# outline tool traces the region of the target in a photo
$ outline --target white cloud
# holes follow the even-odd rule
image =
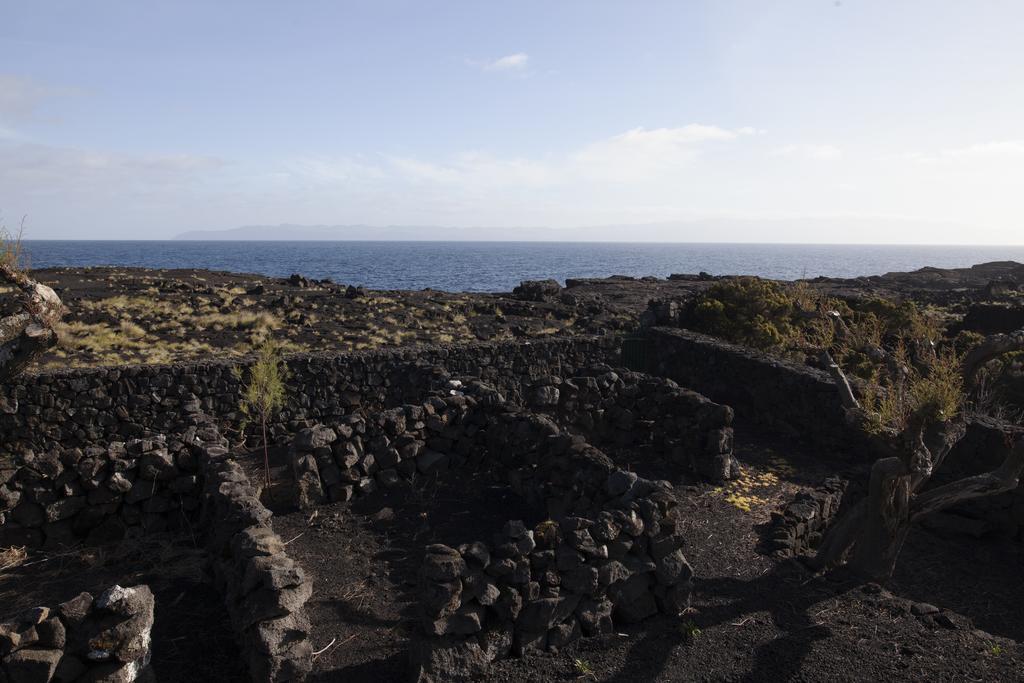
[[[699,157],[701,147],[707,143],[730,141],[748,133],[743,129],[731,130],[709,125],[691,124],[680,127],[651,129],[639,127],[611,137],[593,142],[561,156],[539,159],[517,157],[503,158],[480,152],[463,153],[445,161],[432,161],[409,156],[384,158],[384,173],[419,184],[429,183],[461,188],[488,188],[509,189],[562,187],[585,182],[641,183],[669,176],[690,165]]]
[[[514,53],[499,58],[492,61],[482,63],[478,65],[485,71],[504,72],[520,72],[526,69],[530,59],[528,54],[524,53]]]
[[[223,166],[223,161],[213,157],[183,154],[165,155],[121,155],[100,151],[33,144],[0,144],[0,184],[8,201],[13,203],[21,197],[32,196],[82,196],[93,194],[115,196],[136,193],[151,194],[158,193],[170,187],[178,187]]]
[[[818,161],[833,161],[843,158],[843,152],[839,147],[829,144],[792,144],[780,147],[774,150],[775,155],[780,156]]]
[[[665,175],[691,164],[696,160],[704,143],[730,141],[745,133],[744,129],[732,130],[701,124],[691,124],[680,127],[651,129],[636,128],[610,138],[592,143],[571,155],[571,164],[575,172],[590,179],[617,182],[641,182]]]
[[[938,156],[945,158],[985,158],[1024,157],[1024,140],[1020,139],[996,141],[969,145],[964,147],[942,150]]]
[[[1024,158],[1024,139],[1010,139],[980,143],[976,143],[959,147],[942,149],[937,151],[925,152],[918,151],[897,153],[884,156],[884,160],[916,162],[922,164],[937,165],[941,164],[950,165],[956,162],[1013,162]]]
[[[10,74],[0,74],[0,120],[15,121],[27,120],[34,117],[40,107],[46,100],[80,94],[79,90],[74,88],[56,87],[42,84],[32,79]]]
[[[387,177],[386,171],[379,165],[360,158],[339,157],[303,157],[287,163],[283,175],[289,177],[298,177],[325,184],[382,179]]]
[[[479,153],[466,153],[447,163],[434,163],[407,157],[392,157],[388,159],[394,171],[404,178],[418,182],[430,182],[470,187],[537,187],[549,185],[556,180],[555,170],[551,165],[526,159],[503,159]]]

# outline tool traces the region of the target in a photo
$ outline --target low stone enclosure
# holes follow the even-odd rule
[[[333,398],[315,401],[300,393],[295,408],[273,425],[277,436],[297,430],[295,468],[303,505],[352,498],[395,480],[446,468],[494,467],[529,500],[545,506],[552,521],[538,533],[510,523],[519,557],[507,557],[506,543],[474,544],[470,564],[483,579],[480,595],[453,595],[433,616],[435,638],[466,636],[459,622],[476,604],[479,612],[495,590],[509,597],[514,591],[531,615],[534,601],[550,600],[563,581],[577,590],[579,618],[562,614],[573,600],[562,601],[550,644],[609,627],[613,608],[625,619],[639,619],[658,608],[679,611],[688,600],[690,577],[673,520],[673,505],[664,485],[621,470],[588,440],[611,447],[656,445],[669,467],[686,467],[720,479],[733,475],[731,410],[665,381],[598,365],[586,371],[584,359],[614,357],[612,341],[601,339],[513,345],[481,345],[438,351],[446,366],[408,362],[403,354],[356,354],[352,357],[290,358],[293,390]],[[234,405],[238,387],[227,363],[185,368],[138,368],[31,377],[8,392],[3,419],[7,457],[0,483],[0,545],[56,549],[160,532],[183,533],[201,539],[252,680],[300,680],[310,668],[309,624],[302,609],[313,588],[269,527],[270,513],[228,449],[219,427],[204,411]],[[16,659],[57,659],[47,641],[24,637],[6,651]],[[524,568],[549,562],[542,594],[540,581],[521,581]],[[495,383],[451,381],[452,368],[495,378]],[[525,616],[517,650],[538,623]],[[29,617],[19,618],[7,630],[27,634]],[[417,392],[428,401],[386,408]],[[309,427],[313,417],[330,417],[331,428]],[[549,644],[547,630],[531,636],[533,646]],[[510,624],[491,618],[486,630],[499,632]],[[128,681],[146,670],[134,660]],[[234,413],[216,421],[230,428]],[[329,382],[339,381],[342,389],[332,393]],[[348,383],[365,381],[358,393]],[[435,642],[420,653],[440,651]]]
[[[660,613],[677,615],[688,606],[693,577],[685,556],[678,507],[667,482],[685,472],[701,480],[722,481],[736,476],[739,466],[733,453],[733,406],[750,422],[811,444],[826,458],[838,450],[856,453],[862,444],[845,427],[834,388],[826,375],[680,329],[647,329],[642,367],[653,375],[619,368],[620,339],[597,337],[368,353],[305,355],[290,358],[289,405],[270,426],[276,443],[289,443],[297,504],[309,509],[444,473],[484,472],[510,488],[546,519],[534,526],[512,518],[492,537],[457,546],[427,546],[416,593],[418,613],[410,655],[412,674],[423,680],[447,680],[459,672],[481,672],[494,659],[564,644]],[[227,445],[237,426],[238,381],[226,363],[37,374],[3,390],[0,419],[0,545],[58,549],[73,543],[99,544],[127,536],[166,532],[188,534],[202,544],[250,676],[257,681],[300,681],[312,667],[311,629],[304,607],[315,588],[270,527],[271,514]],[[20,661],[54,674],[41,680],[70,680],[101,667],[130,667],[129,681],[146,673],[146,655],[83,660],[78,636],[60,645],[57,630],[74,631],[62,605],[20,616],[0,628],[0,657],[9,680]],[[764,551],[783,558],[812,548],[842,504],[847,482],[832,478],[786,505],[775,517]],[[1019,490],[964,511],[1017,538],[1024,523],[1024,497]],[[1001,441],[1005,426],[978,423],[957,448],[988,452]],[[623,452],[642,453],[643,471],[628,471],[615,464]],[[105,623],[115,617],[98,593],[89,620]]]
[[[732,410],[663,379],[597,365],[572,378],[543,377],[534,381],[525,393],[529,409],[508,401],[494,388],[475,379],[450,381],[428,401],[371,414],[348,416],[331,425],[318,425],[298,433],[291,452],[300,503],[307,509],[326,501],[342,501],[444,470],[486,470],[532,505],[546,511],[547,520],[533,528],[511,519],[491,543],[475,542],[455,548],[437,544],[427,548],[419,587],[420,634],[411,647],[411,667],[416,680],[446,680],[483,672],[490,661],[536,648],[559,648],[582,636],[611,632],[614,621],[637,622],[657,612],[678,615],[689,605],[692,572],[681,550],[685,540],[677,528],[676,502],[668,482],[650,480],[620,468],[594,444],[617,446],[653,445],[669,470],[687,470],[722,481],[738,470],[732,451]]]
[[[84,542],[91,545],[171,529],[199,536],[208,554],[210,571],[223,597],[240,650],[254,681],[302,680],[309,667],[308,623],[302,609],[312,590],[302,571],[287,556],[282,542],[269,527],[270,514],[240,467],[229,455],[225,440],[209,417],[194,413],[174,429],[172,438],[161,435],[92,447],[51,451],[25,460],[2,485],[6,510],[0,515],[0,546],[28,546],[58,549]],[[145,585],[126,588],[115,586],[94,600],[87,592],[51,612],[43,606],[0,626],[1,669],[10,681],[134,681],[148,673],[150,635],[153,619],[153,595]]]

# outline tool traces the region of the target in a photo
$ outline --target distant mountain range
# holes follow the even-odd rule
[[[808,243],[894,243],[892,235],[899,235],[902,244],[961,243],[962,236],[981,237],[979,230],[953,224],[913,220],[849,217],[809,218],[759,220],[749,219],[713,219],[659,223],[593,226],[572,228],[522,227],[501,228],[489,227],[331,225],[254,225],[222,230],[194,230],[175,235],[174,240],[235,241],[491,241],[584,242],[741,242],[764,243],[785,242]]]

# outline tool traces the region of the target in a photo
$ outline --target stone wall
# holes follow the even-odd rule
[[[201,476],[196,449],[206,443],[221,443],[221,437],[208,418],[195,413],[179,425],[170,437],[159,435],[113,442],[104,446],[68,447],[55,446],[40,452],[29,451],[18,458],[17,469],[6,471],[0,482],[0,546],[21,545],[53,549],[84,541],[95,544],[117,540],[129,533],[147,533],[188,528],[198,511]]]
[[[732,410],[677,386],[672,381],[598,365],[569,380],[548,376],[531,383],[525,392],[527,405],[539,412],[524,411],[488,384],[476,379],[448,380],[426,402],[380,411],[360,411],[328,423],[301,430],[293,442],[290,454],[301,506],[306,508],[329,501],[343,501],[450,467],[498,468],[507,466],[509,444],[534,454],[546,438],[562,447],[573,432],[582,438],[577,441],[627,447],[655,444],[652,457],[664,457],[672,467],[693,469],[700,475],[717,481],[731,477],[738,467],[732,452]],[[538,478],[548,487],[557,479],[545,470],[548,461],[538,455],[535,469],[514,476]],[[522,495],[541,495],[524,481],[515,480]],[[520,462],[524,454],[515,452],[514,457]],[[559,425],[569,430],[562,435]]]
[[[602,368],[557,384],[550,377],[530,385],[526,401],[550,409],[549,415],[522,409],[480,380],[451,380],[426,401],[380,412],[349,415],[330,426],[318,425],[298,432],[291,453],[301,505],[310,507],[326,501],[344,500],[454,467],[488,471],[531,504],[546,510],[548,520],[532,530],[513,520],[491,545],[479,542],[457,548],[429,546],[420,582],[420,635],[410,648],[414,675],[422,680],[449,680],[480,673],[490,660],[533,648],[558,648],[581,636],[609,632],[614,622],[636,622],[659,611],[678,615],[688,604],[692,573],[682,553],[675,501],[669,482],[652,481],[623,470],[581,434],[568,431],[556,422],[585,427],[622,446],[654,440],[675,445],[679,450],[672,463],[685,467],[692,461],[682,453],[691,447],[708,454],[708,443],[716,443],[715,456],[731,459],[731,410],[662,380]],[[639,436],[626,442],[622,435],[624,410],[633,411]],[[596,426],[614,415],[618,421],[607,429]],[[652,410],[654,419],[645,424],[647,409]]]
[[[307,508],[329,501],[346,501],[400,481],[455,468],[482,470],[505,482],[528,503],[546,511],[548,520],[533,529],[511,520],[493,544],[474,543],[456,549],[438,545],[428,547],[420,585],[421,632],[411,648],[413,672],[420,680],[448,680],[481,672],[490,660],[533,648],[557,648],[583,635],[607,633],[614,623],[636,622],[658,611],[677,614],[688,605],[692,572],[684,556],[670,482],[649,480],[619,468],[579,431],[588,431],[623,446],[654,441],[675,445],[670,463],[686,468],[690,463],[688,449],[731,461],[731,410],[678,387],[673,382],[604,367],[562,382],[549,377],[527,385],[525,401],[548,410],[549,414],[526,411],[480,380],[449,380],[425,401],[381,412],[345,416],[332,425],[319,425],[299,431],[290,451],[301,505]],[[625,411],[631,411],[637,436],[627,439]]]
[[[419,598],[420,635],[411,643],[410,664],[414,681],[463,680],[483,673],[490,661],[532,649],[558,649],[580,637],[612,632],[615,624],[638,622],[660,611],[677,616],[689,606],[693,573],[682,552],[683,540],[674,496],[669,482],[648,480],[616,467],[606,455],[577,435],[564,433],[549,417],[518,411],[497,414],[487,427],[486,463],[517,493],[547,511],[548,520],[529,530],[519,521],[510,521],[490,545],[478,542],[454,548],[441,545],[428,546],[420,577]]]
[[[834,384],[826,373],[806,366],[786,362],[768,355],[687,330],[671,328],[648,329],[650,358],[653,370],[734,407],[744,420],[796,438],[818,449],[822,458],[853,457],[870,464],[877,457],[873,448],[857,431],[846,424]],[[1022,429],[982,417],[970,423],[965,437],[952,451],[931,482],[932,486],[995,469],[1007,456],[1014,439],[1021,438]],[[1019,539],[1024,531],[1024,485],[1011,492],[966,502],[951,510],[954,514],[979,523],[971,526],[978,533],[993,533]]]
[[[602,448],[632,448],[649,445],[651,454],[663,457],[678,467],[691,469],[704,479],[719,482],[732,478],[738,473],[738,464],[733,455],[732,408],[717,404],[700,394],[680,387],[670,379],[595,364],[571,378],[547,377],[536,380],[526,394],[527,406],[532,410],[552,415],[560,425],[585,437],[589,443]]]
[[[761,542],[760,551],[778,558],[787,558],[806,553],[810,550],[816,549],[822,538],[824,533],[838,515],[843,498],[848,486],[848,482],[838,477],[830,477],[820,486],[810,490],[801,492],[779,512],[773,512],[766,538]]]
[[[648,350],[651,373],[672,379],[716,401],[730,405],[747,421],[827,450],[841,448],[846,450],[866,448],[864,440],[858,432],[846,425],[841,404],[833,382],[825,372],[688,330],[672,328],[650,328],[648,332],[649,345]]]
[[[0,624],[0,679],[14,683],[41,681],[117,681],[127,683],[138,680],[153,680],[149,666],[151,654],[151,631],[154,621],[154,596],[146,585],[127,588],[116,585],[97,596],[85,592],[55,608],[35,607],[10,622]]]
[[[216,584],[222,593],[241,652],[253,682],[272,683],[303,680],[311,668],[310,624],[305,612],[305,604],[312,592],[312,586],[302,569],[288,557],[282,540],[273,531],[270,524],[271,513],[262,504],[241,467],[228,457],[223,446],[212,445],[203,448],[202,459],[206,476],[203,489],[201,524]]]
[[[180,421],[182,414],[204,412],[217,418],[225,428],[237,428],[240,383],[233,371],[249,361],[226,360],[206,363],[66,370],[20,376],[12,385],[0,387],[0,404],[6,412],[0,414],[0,472],[16,456],[30,451],[45,452],[55,445],[70,448],[124,441],[151,433],[169,433]],[[611,360],[618,352],[619,338],[578,336],[526,341],[493,342],[346,353],[297,354],[288,358],[289,379],[286,406],[270,426],[273,439],[282,440],[309,423],[321,422],[351,413],[358,407],[386,408],[422,398],[432,387],[433,370],[438,367],[449,373],[482,377],[515,401],[531,380],[539,376],[568,374],[593,362]]]

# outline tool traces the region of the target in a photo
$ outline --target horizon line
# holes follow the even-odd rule
[[[421,243],[476,244],[630,244],[673,245],[736,245],[759,246],[868,246],[891,247],[945,247],[1024,248],[1024,244],[947,242],[943,243],[901,242],[814,242],[780,241],[765,242],[749,241],[702,241],[698,240],[676,241],[648,240],[540,240],[452,239],[312,239],[305,238],[287,239],[182,239],[172,238],[138,238],[130,239],[108,238],[41,238],[23,239],[22,244],[34,242],[145,242],[150,243],[169,242],[186,244],[191,243],[264,243],[268,244],[283,243],[393,243],[398,244]]]

